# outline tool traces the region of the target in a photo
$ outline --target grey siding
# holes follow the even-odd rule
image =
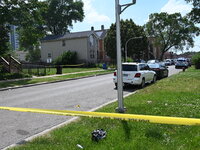
[[[59,56],[64,52],[69,50],[73,52],[77,52],[78,58],[80,62],[87,62],[88,58],[87,51],[88,53],[88,39],[86,36],[85,38],[73,39],[65,39],[56,41],[43,41],[41,44],[42,51],[41,52],[41,58],[43,62],[46,62],[48,58],[48,55],[50,52],[52,60],[56,59]],[[63,46],[63,40],[65,41],[65,46]]]

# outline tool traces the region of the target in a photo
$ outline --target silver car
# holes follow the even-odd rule
[[[175,65],[175,68],[178,69],[188,68],[188,64],[187,59],[183,58],[178,58]]]

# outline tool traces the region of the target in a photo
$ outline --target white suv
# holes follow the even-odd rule
[[[150,70],[149,66],[145,63],[123,63],[122,66],[123,83],[124,85],[128,84],[135,85],[139,85],[141,89],[142,88],[144,87],[146,83],[154,83],[156,80],[156,73],[154,71]],[[114,74],[113,80],[115,84],[116,88],[117,86],[117,71],[115,71]]]

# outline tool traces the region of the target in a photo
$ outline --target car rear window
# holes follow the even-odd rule
[[[179,62],[186,62],[186,60],[176,60]]]
[[[147,65],[151,68],[159,68],[159,64],[149,64]]]
[[[137,65],[122,65],[122,70],[125,71],[137,71]]]

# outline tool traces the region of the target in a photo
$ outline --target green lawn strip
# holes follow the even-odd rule
[[[110,70],[105,70],[103,71],[87,72],[80,73],[67,75],[59,76],[44,78],[34,78],[25,80],[17,81],[4,82],[0,84],[0,88],[10,87],[24,85],[39,83],[46,82],[60,81],[62,80],[74,78],[84,77],[94,75],[98,75],[108,73],[114,72]]]
[[[176,149],[185,150],[200,150],[200,126],[194,126],[154,124],[142,122],[125,121],[82,117],[79,120],[61,128],[57,129],[26,144],[12,149],[20,150],[24,149],[33,150],[37,149],[48,150],[52,149],[55,150],[63,150],[67,149],[74,150],[80,149],[75,145],[79,144],[82,145],[84,149],[91,150],[123,150],[178,150]],[[162,80],[158,81],[154,84],[147,86],[146,88],[139,91],[135,94],[125,98],[124,102],[127,109],[126,113],[137,114],[163,116],[190,117],[188,118],[200,118],[200,89],[200,70],[196,70],[191,68],[186,71]],[[91,139],[91,132],[96,129],[100,129],[102,128],[107,131],[107,137],[99,142],[93,142]],[[98,110],[98,112],[114,112],[117,105],[117,103],[113,103]]]
[[[71,73],[76,72],[89,71],[96,70],[100,70],[100,68],[63,68],[62,71],[62,73]],[[56,74],[56,68],[51,68],[49,72],[49,69],[47,69],[47,75],[51,75]]]
[[[34,68],[36,69],[31,69],[31,70],[29,69],[31,73],[37,75],[39,71],[40,74],[44,74],[44,73],[46,69],[46,75],[55,75],[57,71],[57,69],[55,68],[45,68],[47,69],[43,68],[38,68],[40,69]],[[99,70],[102,68],[98,68],[98,67],[96,68],[62,68],[62,73],[68,73],[79,72],[88,71]],[[25,73],[28,73],[28,69],[23,69],[24,74]]]

